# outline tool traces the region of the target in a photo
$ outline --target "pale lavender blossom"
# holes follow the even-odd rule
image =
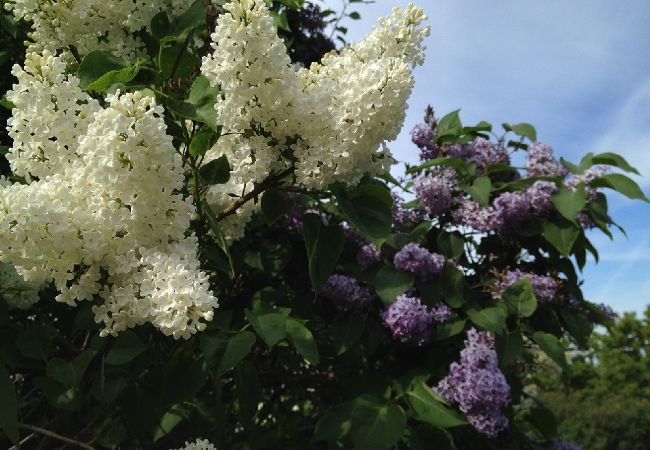
[[[553,210],[552,195],[557,189],[555,183],[541,180],[536,182],[526,190],[526,196],[533,210],[535,215],[542,216],[548,215]]]
[[[497,146],[490,141],[479,137],[472,142],[467,144],[452,144],[447,149],[447,155],[451,157],[462,159],[476,164],[479,172],[482,172],[487,165],[498,163],[509,164],[509,158],[506,149],[501,146]]]
[[[599,304],[594,304],[609,320],[613,320],[617,318],[617,314],[610,306],[603,303],[597,303]]]
[[[442,270],[445,260],[443,256],[435,253],[430,252],[416,243],[409,243],[402,248],[394,257],[393,262],[397,269],[409,272],[426,279],[432,275],[439,274]]]
[[[450,307],[443,303],[439,303],[435,305],[430,309],[432,315],[435,322],[442,323],[447,322],[453,316],[453,312]]]
[[[408,208],[404,206],[404,202],[400,196],[393,192],[392,194],[393,200],[393,226],[396,230],[401,231],[405,230],[408,227],[416,224],[422,221],[425,217],[424,211],[418,208]]]
[[[493,216],[494,212],[491,207],[485,207],[474,201],[463,198],[456,209],[452,211],[452,217],[455,224],[467,226],[481,232],[486,232],[493,229]]]
[[[557,189],[554,183],[540,180],[536,182],[525,191],[506,192],[498,196],[493,203],[493,213],[491,219],[491,227],[504,234],[515,228],[527,219],[546,216],[553,210],[552,195]]]
[[[355,279],[351,277],[339,274],[335,274],[330,276],[320,291],[321,295],[331,301],[336,309],[341,312],[355,312],[363,311],[370,303],[374,297],[370,289],[362,285]]]
[[[362,246],[357,253],[357,263],[361,266],[365,268],[373,265],[381,261],[381,251],[375,244],[369,243]]]
[[[552,177],[559,176],[565,176],[568,172],[555,157],[553,149],[549,146],[541,142],[535,142],[528,147],[528,149],[526,169],[529,177],[537,177],[548,176]]]
[[[500,409],[509,403],[509,395],[510,389],[503,374],[499,369],[494,339],[486,332],[480,332],[471,328],[467,333],[467,338],[464,349],[460,352],[460,361],[451,364],[449,374],[436,386],[435,391],[449,403],[457,405],[461,411],[465,414],[472,425],[480,432],[493,437],[508,426],[508,419],[501,413]]]
[[[523,271],[517,269],[513,271],[509,271],[502,275],[500,279],[496,283],[493,295],[494,298],[500,298],[505,290],[513,284],[521,279],[526,278],[530,281],[533,291],[537,299],[541,302],[551,302],[555,297],[559,287],[558,281],[553,278]]]
[[[419,298],[404,294],[397,297],[396,301],[381,313],[381,318],[396,340],[414,342],[421,345],[429,340],[432,335],[432,326],[436,320],[434,314],[424,305],[422,305]]]
[[[429,124],[417,124],[412,130],[410,134],[412,142],[421,150],[424,151],[426,150],[431,151],[435,148],[434,141],[435,137],[435,132]]]
[[[414,190],[423,207],[429,214],[436,215],[442,214],[450,208],[454,202],[452,195],[452,191],[456,185],[456,172],[452,169],[443,169],[441,170],[424,174],[414,180]]]

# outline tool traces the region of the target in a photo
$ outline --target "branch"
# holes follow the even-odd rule
[[[276,185],[285,177],[293,172],[294,168],[292,167],[273,175],[268,176],[266,179],[259,184],[251,191],[238,198],[219,213],[216,217],[217,222],[222,220],[231,215],[235,214],[237,210],[246,203],[259,195],[267,189]]]
[[[42,428],[27,424],[20,423],[19,427],[50,437],[69,444],[75,445],[78,447],[83,448],[89,450],[95,450],[95,448],[91,446],[76,440],[63,436],[51,431]]]

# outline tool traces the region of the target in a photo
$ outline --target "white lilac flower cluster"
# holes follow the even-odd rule
[[[176,450],[216,450],[216,447],[210,442],[206,439],[198,439],[193,442],[185,442],[185,447],[180,448]]]
[[[0,262],[0,298],[4,299],[10,308],[23,309],[27,309],[39,301],[39,291],[43,285],[38,283],[25,281],[17,272],[15,268],[10,264]]]
[[[23,19],[32,22],[30,50],[39,52],[45,50],[55,51],[74,45],[83,56],[93,50],[112,51],[115,55],[132,59],[144,49],[144,44],[134,33],[149,27],[153,17],[161,11],[167,11],[175,15],[182,13],[191,3],[185,0],[156,0],[152,1],[132,0],[8,0],[4,7],[12,11],[16,19]]]
[[[385,143],[396,138],[405,117],[406,103],[413,86],[412,68],[423,62],[424,52],[423,40],[430,30],[420,25],[426,18],[421,9],[410,6],[405,9],[396,9],[363,40],[337,53],[332,52],[309,68],[297,68],[292,65],[284,44],[278,36],[272,17],[263,0],[235,0],[225,6],[226,13],[220,16],[212,37],[214,53],[204,58],[201,70],[213,86],[221,86],[222,100],[215,106],[225,134],[207,154],[206,162],[225,154],[232,166],[231,178],[227,184],[212,187],[207,196],[208,201],[217,211],[232,200],[233,196],[240,196],[250,191],[271,172],[293,166],[296,182],[308,188],[324,188],[334,182],[355,183],[366,173],[374,174],[389,167],[393,161]],[[223,222],[225,234],[233,240],[243,235],[243,228],[256,206],[250,202],[247,206]]]
[[[24,175],[31,184],[4,184],[0,189],[0,260],[13,265],[25,280],[38,283],[53,282],[59,293],[56,300],[74,306],[77,301],[96,299],[101,301],[93,309],[96,321],[104,323],[103,335],[115,334],[130,327],[149,322],[166,334],[185,338],[205,328],[204,320],[211,320],[217,301],[210,291],[207,275],[199,269],[196,236],[186,236],[194,210],[191,201],[180,194],[184,180],[181,162],[166,131],[161,108],[154,99],[139,92],[107,95],[105,108],[79,91],[77,78],[65,74],[65,67],[60,58],[46,51],[41,55],[28,53],[24,69],[17,67],[13,71],[19,81],[6,96],[15,104],[8,129],[15,140],[9,156],[14,173]]]

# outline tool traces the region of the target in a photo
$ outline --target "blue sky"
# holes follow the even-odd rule
[[[415,72],[416,82],[403,132],[391,148],[398,160],[416,162],[418,155],[408,136],[410,129],[421,120],[424,109],[429,103],[441,114],[460,108],[463,122],[470,124],[484,119],[494,124],[528,122],[536,126],[539,139],[552,146],[558,155],[575,161],[588,151],[598,152],[613,151],[621,154],[644,175],[636,179],[650,197],[650,25],[650,5],[647,0],[546,0],[542,2],[527,0],[420,0],[417,4],[424,8],[429,18],[431,34],[427,42],[427,62]],[[594,233],[592,239],[600,251],[600,264],[590,263],[584,272],[584,290],[588,300],[609,303],[616,311],[642,311],[650,301],[650,205],[631,201],[613,194],[610,198],[610,209],[615,220],[627,230],[628,238],[617,232],[613,242],[600,233]],[[388,14],[394,6],[406,5],[407,1],[379,0],[371,5],[356,5],[363,18],[359,21],[347,21],[349,41],[361,39],[379,18]],[[327,6],[339,11],[341,0],[323,0]]]

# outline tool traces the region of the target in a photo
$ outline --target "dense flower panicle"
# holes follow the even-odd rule
[[[26,281],[24,279],[11,264],[4,263],[0,262],[0,298],[4,299],[10,308],[23,309],[27,309],[39,301],[39,291],[44,285],[36,282]]]
[[[583,446],[582,446],[578,444],[562,440],[563,439],[557,438],[554,441],[554,450],[584,450]]]
[[[493,294],[493,298],[500,298],[505,290],[513,284],[521,279],[526,278],[530,281],[533,291],[537,299],[541,302],[549,302],[555,299],[557,292],[559,288],[559,284],[557,280],[551,277],[521,271],[520,269],[505,272],[497,281]]]
[[[480,173],[487,165],[496,163],[509,164],[509,158],[506,149],[501,146],[497,146],[489,140],[479,137],[470,143],[464,144],[455,144],[449,145],[446,149],[446,154],[451,157],[462,159],[476,164]]]
[[[196,237],[186,235],[194,209],[190,201],[180,195],[184,180],[180,157],[175,151],[163,119],[163,111],[152,98],[139,93],[118,94],[106,96],[107,107],[95,110],[90,118],[78,118],[84,127],[59,127],[34,139],[46,139],[51,136],[66,144],[48,148],[47,161],[56,163],[41,167],[24,165],[21,158],[14,159],[15,164],[35,172],[47,173],[46,177],[27,185],[13,184],[0,188],[0,254],[3,261],[14,265],[26,280],[41,283],[52,281],[59,292],[57,300],[74,306],[76,302],[99,297],[103,302],[93,307],[96,321],[104,323],[102,335],[113,334],[149,321],[166,334],[185,338],[205,328],[204,320],[211,320],[217,301],[209,290],[207,276],[199,268]],[[42,58],[28,54],[27,61],[41,61],[41,73],[55,73],[60,60],[45,53]],[[27,98],[40,86],[32,84],[33,78],[23,77],[28,83],[15,85],[13,91]],[[25,108],[31,108],[27,101],[21,101],[13,111],[12,124],[25,115]],[[70,131],[79,133],[75,145],[69,135]],[[79,82],[68,76],[69,85],[75,87]],[[65,120],[74,121],[78,115],[73,112]],[[59,75],[58,84],[65,80]]]
[[[485,232],[489,231],[493,229],[493,219],[494,211],[492,207],[486,207],[482,206],[477,202],[464,198],[460,202],[458,207],[452,211],[452,218],[455,224],[466,226],[478,231]]]
[[[222,137],[206,158],[214,158],[225,154],[233,166],[230,181],[224,185],[211,188],[206,198],[215,209],[222,207],[234,195],[242,195],[274,170],[279,170],[289,163],[282,157],[287,151],[293,155],[295,168],[294,177],[298,183],[311,188],[323,188],[334,182],[356,183],[367,173],[374,174],[387,169],[394,162],[384,143],[396,139],[404,119],[407,99],[413,86],[412,67],[422,62],[424,48],[422,42],[429,30],[420,25],[426,17],[419,8],[397,9],[362,41],[335,54],[327,54],[321,62],[298,70],[292,66],[283,42],[277,35],[273,18],[263,0],[236,0],[225,5],[226,13],[220,15],[212,39],[213,53],[204,58],[201,70],[214,86],[220,86],[223,99],[215,107],[227,140]],[[232,228],[231,238],[238,238],[252,211],[226,219],[226,229]]]
[[[37,177],[42,179],[55,173],[62,173],[68,165],[80,157],[77,151],[79,137],[84,134],[100,107],[98,101],[93,99],[79,87],[79,80],[75,77],[66,75],[66,65],[60,58],[47,51],[41,54],[27,53],[24,68],[17,65],[13,66],[12,73],[18,81],[7,94],[7,99],[16,105],[8,122],[8,132],[14,143],[6,156],[12,167],[14,174],[28,178]]]
[[[423,278],[427,278],[433,275],[438,274],[442,271],[445,260],[444,256],[430,252],[416,243],[409,243],[402,248],[394,257],[393,262],[397,269],[413,273],[418,276]]]
[[[536,182],[525,191],[509,192],[505,192],[495,199],[493,203],[492,228],[505,233],[521,224],[524,221],[531,218],[544,216],[548,214],[553,210],[552,195],[557,189],[554,183],[540,180]]]
[[[393,218],[393,226],[396,230],[401,231],[424,220],[425,212],[418,208],[412,208],[406,207],[402,198],[394,192],[392,192],[393,202],[392,216]]]
[[[357,262],[360,266],[364,267],[368,267],[373,265],[381,261],[381,251],[375,244],[369,243],[362,246],[359,250],[357,254]]]
[[[330,301],[339,312],[359,312],[364,310],[370,303],[374,297],[370,289],[360,284],[358,280],[348,276],[337,274],[333,274],[321,288],[321,294]]]
[[[177,449],[178,450],[216,450],[216,447],[206,439],[198,439],[192,442],[186,441],[184,447]]]
[[[412,130],[410,134],[412,142],[422,151],[431,151],[435,149],[434,141],[436,136],[435,132],[429,124],[417,124]],[[430,158],[420,158],[423,159],[432,159]]]
[[[401,341],[410,341],[421,345],[429,340],[432,334],[432,328],[436,320],[435,315],[424,305],[422,305],[419,298],[404,294],[397,297],[394,303],[381,313],[381,317],[385,325],[391,332],[394,338]]]
[[[456,172],[452,169],[445,168],[440,170],[424,174],[415,179],[413,184],[416,195],[420,200],[423,207],[429,214],[436,215],[441,214],[450,209],[454,202],[452,194],[457,182],[456,179]]]
[[[184,0],[156,0],[152,1],[136,0],[7,0],[6,7],[11,10],[16,18],[32,22],[32,30],[29,36],[32,41],[28,50],[39,52],[45,50],[54,51],[74,45],[82,56],[94,50],[106,50],[123,57],[132,58],[143,52],[144,44],[136,35],[138,31],[149,28],[152,18],[161,11],[166,11],[178,16],[191,4]]]
[[[461,411],[465,413],[471,424],[480,432],[490,437],[494,437],[508,426],[508,419],[501,413],[500,409],[509,403],[509,395],[510,389],[503,374],[499,369],[494,339],[486,332],[480,332],[471,328],[467,333],[467,338],[465,346],[460,355],[460,361],[452,363],[450,367],[449,375],[439,382],[435,390],[439,394],[449,403],[458,405]]]
[[[446,322],[453,317],[453,312],[450,307],[443,303],[439,303],[430,308],[430,309],[434,319],[437,323],[442,323]]]
[[[565,176],[568,172],[555,157],[553,150],[551,147],[541,142],[535,142],[528,146],[527,155],[527,160],[526,169],[529,177],[538,177],[547,176],[551,177],[560,176]]]

